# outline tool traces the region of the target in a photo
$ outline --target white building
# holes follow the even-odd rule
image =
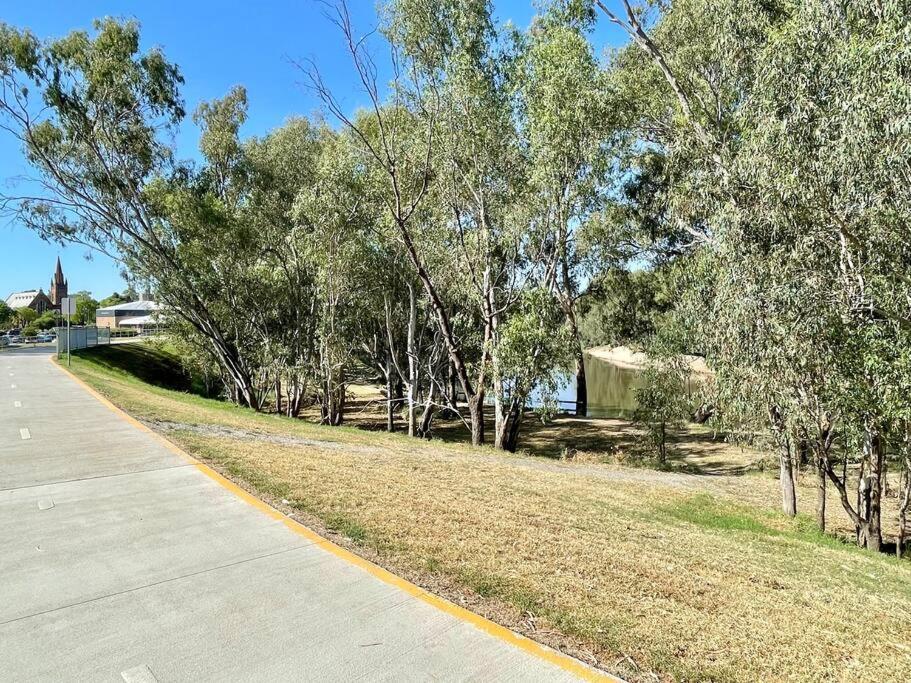
[[[141,333],[149,328],[157,328],[159,324],[158,316],[161,306],[156,302],[142,298],[137,301],[124,303],[97,309],[96,314],[96,326],[101,327],[135,329]]]

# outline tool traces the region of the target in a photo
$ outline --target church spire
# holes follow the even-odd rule
[[[59,309],[61,304],[61,300],[68,296],[68,286],[63,274],[60,256],[57,257],[56,270],[53,279],[51,280],[50,297],[52,303],[54,307]]]

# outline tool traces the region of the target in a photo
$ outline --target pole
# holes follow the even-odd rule
[[[69,300],[67,300],[67,357],[68,355],[67,362],[68,367],[71,367],[71,348],[70,325],[70,311]]]

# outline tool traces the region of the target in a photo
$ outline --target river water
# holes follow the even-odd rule
[[[641,371],[620,365],[586,354],[584,355],[588,390],[588,417],[617,417],[630,418],[637,407],[635,392],[642,384]],[[573,410],[576,397],[575,377],[568,378],[558,395],[561,409]]]

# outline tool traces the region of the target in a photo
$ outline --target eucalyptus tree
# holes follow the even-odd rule
[[[368,299],[362,295],[361,285],[368,283],[372,274],[367,267],[368,234],[374,219],[369,210],[370,204],[363,201],[363,180],[355,151],[347,138],[323,126],[320,132],[320,147],[310,183],[299,187],[294,204],[294,215],[304,228],[295,234],[296,245],[313,278],[312,295],[315,301],[317,374],[323,423],[338,426],[343,421],[347,392],[347,386],[356,370],[362,332],[361,321]]]
[[[514,121],[513,81],[516,76],[516,54],[494,21],[490,2],[427,2],[423,0],[407,0],[390,5],[389,35],[413,58],[425,84],[425,99],[435,103],[433,122],[437,142],[433,161],[438,180],[435,190],[442,209],[445,229],[439,233],[449,258],[435,260],[440,268],[451,271],[452,286],[463,293],[465,302],[473,306],[484,330],[480,357],[474,363],[474,396],[468,401],[482,405],[489,384],[494,404],[495,447],[503,447],[504,395],[498,370],[498,327],[517,303],[523,277],[522,269],[527,225],[518,209],[527,199],[526,161]]]
[[[496,422],[495,444],[513,453],[518,446],[520,430],[529,400],[534,393],[538,394],[545,412],[555,407],[550,400],[559,390],[560,379],[572,366],[575,360],[573,331],[566,319],[561,303],[551,290],[546,288],[527,288],[522,291],[519,303],[498,329],[498,341],[496,373],[500,381],[499,388],[506,404],[502,419]]]
[[[764,213],[795,224],[805,240],[813,240],[815,260],[806,264],[804,277],[825,278],[836,301],[850,342],[842,346],[841,363],[854,372],[841,397],[846,430],[859,434],[861,474],[858,478],[860,509],[851,509],[843,478],[830,467],[829,475],[858,530],[859,543],[878,550],[881,542],[880,511],[885,482],[886,448],[893,415],[900,415],[907,409],[897,400],[907,383],[900,361],[911,318],[911,290],[907,274],[911,259],[907,237],[907,217],[911,211],[907,159],[911,144],[911,106],[906,79],[911,57],[906,31],[911,11],[904,3],[845,5],[817,0],[796,5],[760,57],[755,87],[745,110],[750,134],[745,146],[757,184],[763,188],[758,205]]]
[[[515,79],[521,117],[523,141],[529,157],[529,199],[533,208],[533,238],[539,257],[540,281],[557,294],[572,336],[575,358],[576,413],[585,416],[587,408],[587,388],[578,305],[584,277],[591,273],[583,244],[576,238],[580,228],[602,205],[611,162],[608,144],[615,128],[608,102],[606,76],[598,63],[582,22],[573,20],[551,7],[532,26],[522,38],[518,75]]]
[[[388,101],[381,101],[375,68],[363,42],[356,38],[345,3],[337,4],[337,20],[372,106],[356,118],[348,117],[313,67],[310,71],[311,83],[328,108],[361,142],[367,163],[381,170],[387,181],[383,202],[436,319],[440,338],[468,404],[473,444],[484,443],[484,401],[489,381],[489,361],[497,319],[503,307],[516,303],[514,269],[503,262],[516,263],[518,251],[515,234],[506,223],[515,185],[508,176],[513,170],[515,146],[505,94],[491,48],[495,37],[488,3],[436,3],[423,0],[401,0],[386,4],[384,29],[397,66]],[[458,290],[470,296],[481,312],[483,332],[479,358],[471,358],[454,322],[463,301],[449,293]],[[432,192],[444,207],[443,224],[432,225],[420,219]]]
[[[669,5],[653,21],[627,1],[619,14],[603,3],[590,4],[628,31],[634,45],[618,59],[620,83],[651,85],[664,99],[641,102],[651,142],[662,145],[668,163],[678,170],[669,206],[677,218],[689,224],[717,267],[706,328],[719,343],[730,330],[737,334],[712,347],[710,362],[729,368],[732,389],[750,373],[772,408],[773,424],[792,426],[778,432],[813,442],[817,469],[834,485],[863,545],[877,549],[881,544],[880,517],[889,442],[898,442],[905,406],[900,398],[907,383],[900,357],[908,327],[907,172],[909,101],[906,90],[909,47],[904,32],[910,10],[902,3],[855,5],[818,0],[799,3],[705,2],[690,0]],[[851,476],[858,483],[857,503],[852,503],[848,488]],[[844,453],[839,471],[832,449],[836,442]],[[818,475],[820,503],[824,503],[825,479]],[[826,515],[819,504],[817,513],[822,526]],[[671,116],[655,117],[664,106]]]
[[[241,314],[262,321],[256,334],[264,349],[264,363],[270,367],[275,387],[275,410],[296,418],[314,385],[317,363],[317,335],[318,313],[316,305],[314,271],[301,242],[311,233],[320,233],[320,216],[309,217],[296,210],[295,203],[301,190],[317,184],[316,171],[326,133],[322,127],[304,118],[295,118],[262,137],[246,141],[242,146],[251,180],[244,201],[242,220],[250,224],[259,237],[260,266],[257,270],[256,295],[251,303],[253,310]]]
[[[346,4],[340,1],[336,6],[336,21],[353,61],[357,76],[371,104],[356,120],[346,113],[323,79],[316,65],[311,64],[307,70],[311,85],[328,109],[359,141],[367,164],[379,170],[385,180],[382,201],[431,307],[460,384],[467,399],[471,420],[472,442],[476,445],[483,443],[483,386],[479,387],[471,380],[466,356],[453,328],[452,313],[445,303],[437,276],[428,269],[424,243],[420,239],[420,229],[415,220],[419,208],[425,203],[433,178],[432,161],[436,146],[435,131],[436,103],[424,96],[424,85],[413,56],[404,52],[392,41],[393,60],[398,66],[391,88],[390,101],[384,103],[378,85],[376,67],[363,41],[356,37]],[[420,109],[420,118],[414,111]]]
[[[174,288],[175,297],[169,301],[176,315],[203,336],[226,371],[241,401],[255,407],[260,403],[256,388],[233,340],[223,328],[214,309],[221,305],[220,294],[209,299],[189,277],[187,267],[202,255],[195,249],[182,249],[184,227],[169,220],[177,215],[199,219],[212,207],[200,206],[195,211],[166,211],[164,192],[189,172],[174,163],[171,139],[186,112],[179,92],[183,81],[179,71],[157,48],[141,53],[138,24],[107,19],[96,22],[94,36],[80,30],[60,39],[43,42],[27,31],[0,24],[0,125],[19,142],[37,177],[17,192],[3,196],[3,205],[24,224],[47,238],[81,243],[119,258],[143,280],[165,275],[183,286]]]

